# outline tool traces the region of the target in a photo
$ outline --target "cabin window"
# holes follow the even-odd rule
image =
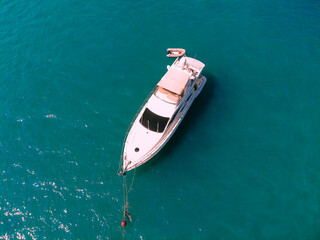
[[[192,95],[193,94],[190,94],[187,99],[186,102],[187,103],[190,99]]]
[[[178,108],[171,118],[170,122],[169,122],[168,126],[170,126],[176,117],[179,112],[179,109],[181,108]]]
[[[154,113],[147,108],[146,108],[140,120],[140,123],[146,128],[152,131],[157,132],[163,132],[169,120],[169,118],[161,116],[158,115]]]

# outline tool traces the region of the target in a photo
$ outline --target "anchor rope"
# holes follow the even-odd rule
[[[132,178],[129,189],[128,188],[127,182],[126,179],[126,175],[123,175],[123,190],[124,206],[124,217],[126,216],[125,214],[127,213],[128,205],[129,204],[128,197],[129,194],[132,189],[135,177],[136,169],[134,169],[133,177]]]
[[[131,217],[129,213],[128,212],[129,205],[128,196],[130,192],[132,189],[135,177],[136,169],[135,167],[132,179],[130,185],[129,190],[128,188],[126,174],[123,174],[123,199],[124,203],[123,208],[123,222],[127,217],[131,223]],[[122,239],[124,239],[125,234],[125,230],[123,227],[122,235]]]

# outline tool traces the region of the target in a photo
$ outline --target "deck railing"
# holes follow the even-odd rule
[[[126,132],[124,140],[122,144],[122,148],[120,158],[120,165],[122,169],[123,167],[123,158],[124,148],[126,140],[131,128],[137,117],[141,111],[142,109],[150,98],[151,96],[154,92],[158,86],[156,85],[151,91],[145,99],[139,108],[139,109],[134,116]]]

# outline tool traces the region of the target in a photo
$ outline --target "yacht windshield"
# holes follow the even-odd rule
[[[154,113],[147,108],[146,108],[140,120],[140,122],[143,126],[152,131],[157,132],[163,132],[166,126],[169,119],[170,118],[160,116]]]

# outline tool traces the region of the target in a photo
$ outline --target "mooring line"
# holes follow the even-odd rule
[[[126,218],[129,219],[130,222],[132,222],[132,218],[128,211],[129,205],[128,195],[132,189],[135,177],[136,169],[134,169],[134,171],[133,175],[129,189],[128,188],[126,176],[126,173],[122,174],[123,178],[123,215],[121,225],[123,228],[122,235],[122,239],[124,239],[125,235],[125,231],[124,227],[127,225]]]

